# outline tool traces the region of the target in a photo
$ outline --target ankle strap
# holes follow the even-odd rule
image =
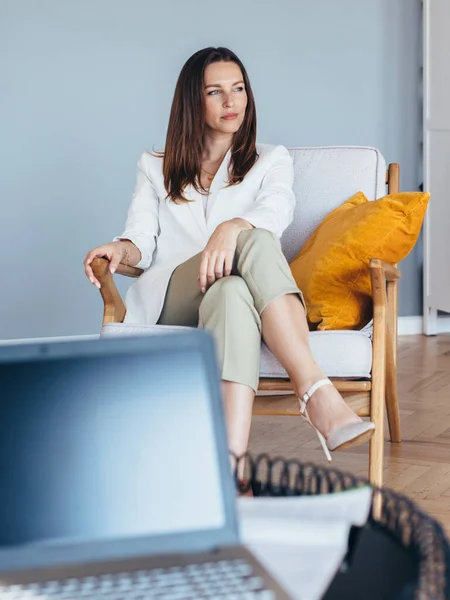
[[[326,385],[333,385],[331,381],[327,378],[324,378],[319,380],[309,388],[301,398],[301,399],[306,407],[307,402],[310,400],[312,395],[320,388]]]

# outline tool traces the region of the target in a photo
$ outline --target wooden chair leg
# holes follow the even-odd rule
[[[369,454],[369,479],[372,484],[376,486],[381,486],[383,482],[384,446],[384,388],[379,389],[374,384],[372,391],[371,406],[372,404],[371,420],[375,425],[375,431],[370,441]]]
[[[384,419],[386,372],[386,335],[387,331],[386,312],[386,294],[384,274],[381,264],[372,260],[371,267],[372,290],[374,302],[373,346],[372,369],[372,382],[370,416],[375,426],[375,431],[370,441],[369,456],[369,479],[371,484],[376,487],[381,487],[383,482],[384,450]],[[379,517],[381,513],[381,494],[376,494],[374,498],[373,510],[375,518]]]
[[[391,442],[400,443],[401,439],[400,420],[398,399],[397,382],[397,377],[396,366],[394,357],[392,339],[388,329],[386,337],[386,383],[385,398],[390,437]]]
[[[375,425],[375,431],[370,441],[369,452],[369,480],[372,485],[376,487],[381,487],[383,483],[384,449],[384,385],[383,376],[381,376],[379,381],[373,380],[371,403],[371,420]],[[381,495],[376,493],[374,496],[373,513],[375,518],[379,518],[381,514]]]

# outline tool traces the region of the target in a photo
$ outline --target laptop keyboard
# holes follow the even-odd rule
[[[198,600],[202,599],[227,600],[276,600],[275,593],[264,588],[264,583],[261,578],[254,575],[252,567],[242,559],[237,559],[189,565],[182,567],[159,568],[126,573],[107,574],[82,578],[22,585],[0,586],[0,600]]]

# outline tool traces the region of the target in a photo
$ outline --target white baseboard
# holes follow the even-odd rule
[[[28,343],[53,342],[64,341],[86,341],[99,339],[99,334],[85,334],[83,335],[60,336],[33,338],[23,338],[4,340],[0,340],[0,345]],[[411,335],[419,335],[423,333],[423,318],[420,316],[403,316],[398,319],[398,336]],[[438,316],[438,333],[450,333],[450,316]]]
[[[406,316],[398,318],[398,335],[418,335],[423,333],[423,318],[420,316]],[[450,333],[450,317],[446,316],[438,316],[437,321],[437,333]]]

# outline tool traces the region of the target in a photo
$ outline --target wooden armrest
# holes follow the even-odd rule
[[[100,282],[99,277],[104,276],[105,273],[109,266],[109,260],[105,258],[95,258],[91,265],[95,275]],[[115,272],[117,274],[126,276],[131,277],[138,277],[144,272],[142,269],[120,263],[117,268]]]
[[[387,394],[396,389],[397,326],[398,320],[398,280],[402,275],[397,268],[378,259],[371,259],[370,264],[370,272],[372,287],[373,309],[373,337],[372,384],[381,389]],[[392,414],[392,404],[388,404],[388,411],[391,410],[391,415],[389,419],[392,440],[400,441],[399,425],[394,432],[392,418],[399,418]],[[381,404],[378,408],[378,424],[383,420]]]
[[[95,276],[99,281],[102,285],[102,281],[109,271],[109,260],[105,258],[94,258],[91,264],[92,269]]]
[[[369,269],[377,269],[381,268],[383,272],[386,281],[395,281],[401,278],[402,275],[400,270],[396,267],[379,259],[371,259],[369,265]]]
[[[104,304],[103,324],[110,322],[121,322],[124,320],[126,309],[115,284],[112,274],[109,269],[109,261],[105,258],[95,258],[91,264],[92,269],[101,286],[100,291]],[[124,265],[120,266],[126,270],[126,275],[134,277],[139,276],[140,273],[134,273],[135,271],[142,272],[141,270]]]
[[[392,320],[392,325],[395,325],[393,332],[396,338],[397,301],[397,292],[398,280],[401,276],[401,272],[394,266],[379,259],[371,259],[369,263],[371,281],[372,285],[372,294],[374,313],[374,321],[380,314],[384,320],[387,305],[390,313],[389,320]]]
[[[384,321],[386,308],[386,281],[382,261],[375,259],[370,259],[370,273],[372,288],[373,309],[374,317],[374,321],[381,317]]]
[[[117,274],[136,278],[140,276],[144,271],[143,269],[138,268],[120,263],[117,268],[115,272]]]

